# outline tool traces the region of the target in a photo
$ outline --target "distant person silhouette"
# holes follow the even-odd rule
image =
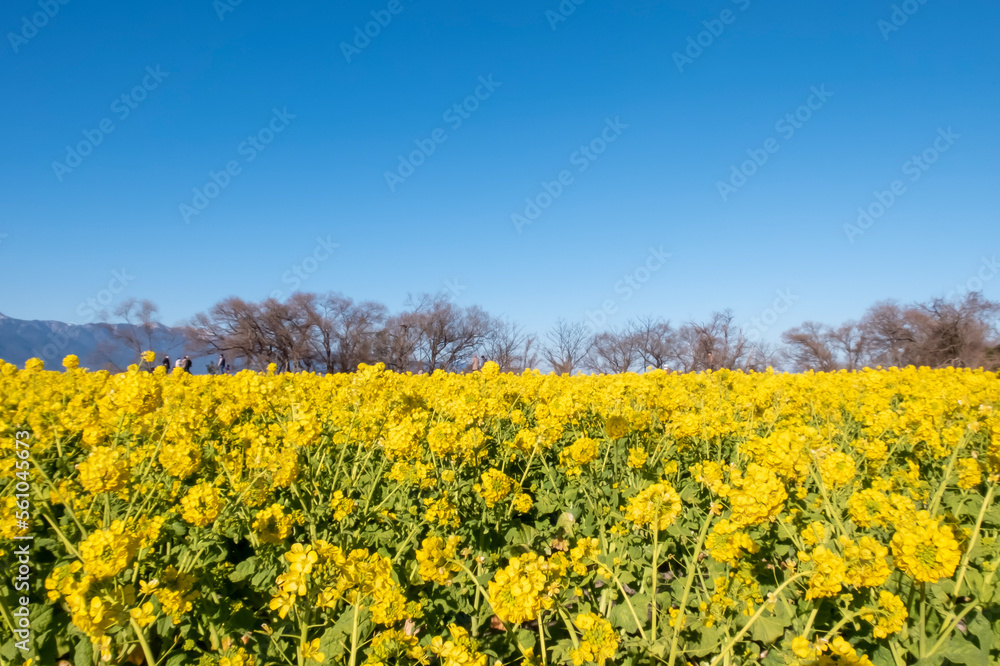
[[[189,356],[185,355],[182,366],[184,371],[190,374],[191,370],[192,362]]]
[[[167,373],[169,373],[171,368],[170,360],[168,355],[165,355],[163,361],[163,365]]]
[[[226,374],[227,366],[226,360],[223,354],[220,354],[218,362],[218,370],[219,374]]]

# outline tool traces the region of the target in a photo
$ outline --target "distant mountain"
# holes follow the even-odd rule
[[[130,326],[123,324],[105,324],[101,323],[78,325],[55,321],[19,320],[0,314],[0,359],[22,367],[29,358],[41,358],[48,369],[61,369],[62,360],[68,355],[75,354],[80,358],[81,366],[93,369],[123,370],[129,365],[138,361],[137,350],[126,342]],[[191,352],[185,349],[184,338],[179,329],[157,324],[151,334],[152,350],[156,353],[158,361],[167,353],[172,360]],[[212,360],[207,357],[199,358],[193,357],[193,372],[205,372],[205,365]],[[150,346],[143,334],[143,351]]]

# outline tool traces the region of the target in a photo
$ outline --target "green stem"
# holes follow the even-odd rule
[[[767,604],[761,604],[760,607],[745,626],[725,645],[719,655],[710,662],[709,666],[714,666],[722,659],[724,655],[728,655],[733,646],[750,630],[752,626],[767,608]],[[775,590],[776,595],[780,593],[783,589],[799,578],[807,574],[799,573],[789,579]]]
[[[150,647],[145,637],[142,629],[134,618],[130,618],[130,623],[136,633],[137,639],[145,656],[146,662],[151,666],[155,665],[156,661],[152,654]]]
[[[351,650],[349,666],[356,666],[357,661],[358,639],[358,626],[359,604],[355,602],[354,606],[352,623],[351,646]]]
[[[651,590],[652,608],[651,631],[651,641],[655,642],[657,635],[657,599],[656,601],[657,590],[659,542],[658,543],[659,523],[659,506],[654,514],[653,533],[653,549],[651,566],[652,570]],[[685,608],[682,604],[681,611]]]
[[[574,648],[579,648],[579,642],[574,628],[567,613],[564,611],[562,607],[558,607],[557,609],[569,633]]]
[[[686,606],[689,595],[698,567],[698,558],[700,553],[713,517],[713,513],[709,512],[700,532],[697,544],[695,546],[691,559],[688,564],[688,573],[684,589],[679,606],[681,615],[686,613]],[[677,657],[678,639],[684,623],[680,622],[674,628],[671,644],[668,666],[673,666]],[[767,604],[762,604],[761,609],[765,608]]]
[[[545,613],[541,612],[538,617],[538,632],[540,641],[541,661],[542,666],[546,666],[547,662],[547,657],[544,633],[543,617]]]
[[[618,586],[635,622],[641,637],[644,641],[646,639],[646,635],[643,629],[643,623],[639,621],[638,616],[624,587],[613,570],[595,559],[595,563],[601,568],[607,572]]]
[[[967,549],[963,557],[962,562],[952,595],[954,597],[958,596],[962,583],[968,567],[973,549],[976,547],[980,530],[987,508],[991,506],[991,502],[997,486],[994,483],[989,489],[977,518],[974,530]]]
[[[968,440],[968,433],[964,433],[949,459],[949,462],[941,482],[930,505],[928,511],[932,518],[935,515],[946,488],[958,455]]]
[[[922,659],[926,653],[926,583],[920,583],[920,632],[919,636],[920,658]]]

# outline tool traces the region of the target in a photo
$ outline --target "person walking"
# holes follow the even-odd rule
[[[169,373],[171,369],[171,366],[170,362],[169,355],[165,355],[163,359],[163,363],[162,363],[164,367],[166,372]]]
[[[220,354],[218,361],[218,374],[226,374],[226,370],[227,366],[226,360],[223,354]]]
[[[184,371],[190,374],[191,370],[192,362],[189,356],[185,355],[183,362],[182,367]]]
[[[178,358],[175,362],[174,367],[175,369],[179,369],[183,367],[183,360],[182,358]]]

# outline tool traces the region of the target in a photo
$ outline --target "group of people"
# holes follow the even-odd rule
[[[186,355],[182,358],[178,358],[173,365],[174,368],[179,368],[186,372],[191,373],[192,360]],[[171,368],[170,356],[164,355],[162,364],[169,374]]]
[[[164,355],[162,364],[169,374],[171,368],[180,369],[187,373],[191,373],[192,361],[188,355],[177,359],[171,367],[170,355]],[[231,369],[226,360],[223,354],[220,354],[216,366],[217,374],[227,374]]]
[[[481,359],[478,354],[474,354],[471,362],[467,369],[470,371],[477,371],[481,369],[487,363],[489,359],[484,355]]]

